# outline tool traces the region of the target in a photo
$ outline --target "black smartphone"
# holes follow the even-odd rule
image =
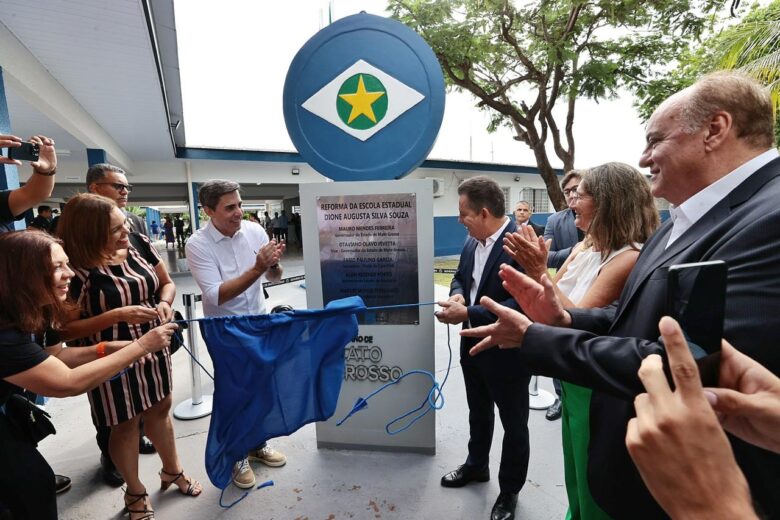
[[[37,161],[41,151],[39,146],[37,144],[24,142],[22,145],[15,148],[8,148],[8,159],[15,159],[18,161],[28,161],[33,162]]]
[[[22,142],[20,147],[9,147],[7,157],[16,160],[34,162],[39,160],[39,145],[31,142]]]
[[[703,386],[717,386],[719,373],[721,344],[725,311],[725,302],[727,279],[727,265],[723,260],[674,265],[668,268],[667,295],[667,314],[677,320],[681,327],[700,372]]]

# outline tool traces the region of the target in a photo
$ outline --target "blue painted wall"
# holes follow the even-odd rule
[[[104,149],[97,149],[87,148],[86,151],[87,151],[88,165],[92,166],[96,164],[107,163],[107,155]]]
[[[457,255],[460,254],[467,235],[465,227],[459,223],[457,216],[440,216],[434,218],[434,257],[444,256]],[[550,214],[534,214],[531,220],[535,223],[544,226]]]

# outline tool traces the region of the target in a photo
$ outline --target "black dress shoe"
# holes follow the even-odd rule
[[[63,493],[71,488],[71,480],[69,477],[61,475],[55,475],[55,490],[57,494]]]
[[[151,441],[144,435],[142,435],[139,440],[139,452],[142,454],[152,454],[156,453],[156,449]]]
[[[102,455],[100,460],[102,469],[102,476],[105,483],[114,487],[119,487],[125,483],[124,479],[110,459],[104,455]]]
[[[560,399],[556,399],[552,405],[547,409],[546,414],[546,419],[552,421],[559,419],[561,417],[562,409],[562,403]]]
[[[479,482],[486,482],[490,479],[489,468],[479,469],[463,464],[455,470],[445,475],[441,479],[441,485],[445,487],[455,488],[464,486],[470,482],[474,481]]]
[[[491,512],[491,520],[514,520],[515,512],[517,503],[518,495],[517,493],[511,493],[501,492],[496,501]]]

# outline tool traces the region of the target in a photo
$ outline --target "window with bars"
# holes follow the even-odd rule
[[[519,200],[525,200],[532,204],[535,213],[546,213],[551,211],[551,204],[546,189],[523,188],[521,191],[521,195]]]

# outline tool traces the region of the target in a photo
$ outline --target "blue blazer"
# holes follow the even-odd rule
[[[574,223],[575,216],[573,211],[568,208],[551,215],[548,219],[544,232],[544,236],[545,240],[552,239],[547,265],[551,268],[560,268],[571,253],[572,248],[580,241],[577,229]]]

